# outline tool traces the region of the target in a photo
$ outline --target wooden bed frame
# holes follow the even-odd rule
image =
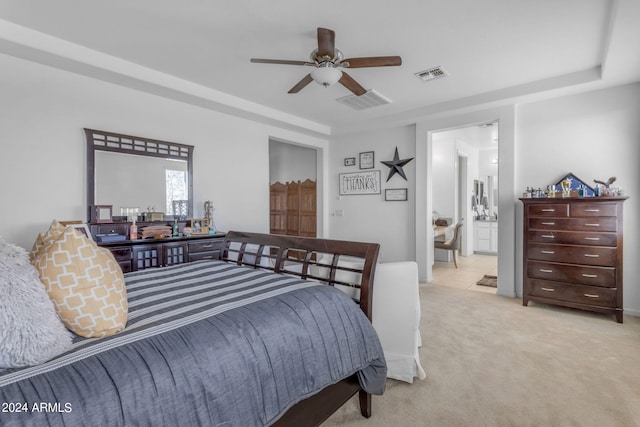
[[[358,303],[367,317],[371,322],[374,272],[379,250],[378,244],[321,239],[231,231],[226,234],[221,260],[241,265],[273,271],[277,273],[297,276],[304,280],[312,280],[322,282],[331,286],[338,285],[358,288],[360,296]],[[371,415],[371,395],[362,390],[355,374],[329,386],[312,396],[294,405],[272,425],[279,426],[317,426],[323,422],[358,392],[361,414],[368,419]],[[337,279],[346,275],[353,277],[360,277],[360,283],[353,283]]]

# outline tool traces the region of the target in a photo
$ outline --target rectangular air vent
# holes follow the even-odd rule
[[[426,70],[415,73],[416,77],[425,82],[433,80],[447,76],[448,72],[441,66],[437,66]]]
[[[354,109],[358,110],[362,110],[375,107],[381,105],[390,104],[392,101],[374,90],[369,90],[364,94],[360,96],[353,95],[345,96],[336,100]]]

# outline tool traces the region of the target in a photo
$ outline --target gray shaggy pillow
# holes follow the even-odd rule
[[[40,364],[71,348],[72,337],[56,314],[53,304],[40,280],[36,269],[30,264],[27,253],[23,248],[7,243],[0,237],[0,368],[15,368]]]

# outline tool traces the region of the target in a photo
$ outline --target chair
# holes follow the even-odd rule
[[[434,247],[437,249],[448,250],[452,251],[453,255],[453,259],[455,267],[457,268],[456,253],[459,248],[460,243],[460,229],[463,224],[458,222],[455,226],[452,238],[446,241],[434,241]]]

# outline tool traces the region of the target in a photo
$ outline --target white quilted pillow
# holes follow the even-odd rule
[[[23,248],[7,243],[0,237],[0,309],[0,368],[15,368],[40,364],[70,349],[72,337],[60,320],[35,268],[29,261],[29,255]]]

